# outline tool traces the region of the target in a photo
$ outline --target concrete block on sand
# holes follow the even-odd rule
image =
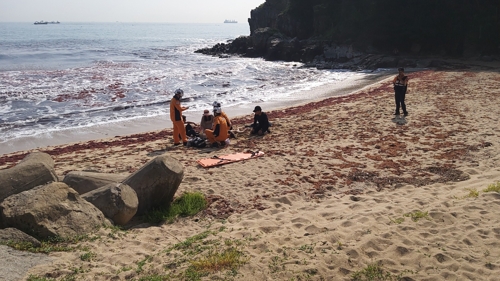
[[[183,178],[184,173],[184,169],[181,163],[176,159],[167,155],[161,155],[148,162],[140,169],[123,181],[123,183],[129,185],[137,193],[139,204],[137,214],[141,215],[152,209],[160,207],[168,206],[171,202]]]
[[[113,183],[86,193],[81,197],[91,203],[103,212],[104,215],[110,219],[116,224],[120,225],[124,225],[136,214],[138,207],[138,200],[136,192],[128,185],[121,183]]]
[[[55,173],[54,168],[54,161],[49,154],[40,152],[36,152],[28,155],[14,167],[0,171],[0,202],[10,196],[33,188],[37,186],[46,184],[50,182],[57,182],[58,178]]]
[[[72,188],[80,194],[84,194],[109,184],[122,182],[128,175],[119,174],[103,173],[94,172],[78,171],[72,171],[65,175],[63,182]]]

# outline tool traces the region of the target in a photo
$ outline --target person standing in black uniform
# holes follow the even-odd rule
[[[396,109],[394,115],[400,115],[400,107],[402,108],[404,116],[408,116],[408,113],[406,109],[405,98],[405,97],[407,90],[409,78],[404,73],[404,68],[399,68],[398,70],[398,74],[393,80],[394,89],[395,93],[395,97]]]

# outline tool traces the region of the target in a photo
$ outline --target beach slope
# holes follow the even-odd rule
[[[380,273],[384,280],[497,280],[500,273],[500,193],[482,191],[500,180],[500,74],[497,68],[471,68],[463,70],[428,70],[410,73],[410,85],[406,100],[409,117],[394,117],[394,96],[390,79],[385,79],[346,96],[330,98],[300,106],[267,112],[273,124],[271,133],[259,138],[242,133],[224,150],[208,151],[172,146],[171,132],[163,131],[49,148],[44,150],[53,156],[59,176],[76,169],[112,173],[131,173],[156,156],[166,153],[178,159],[185,166],[185,176],[177,193],[199,191],[206,195],[210,203],[207,210],[193,217],[159,225],[133,224],[125,231],[101,230],[95,240],[82,242],[79,250],[50,253],[51,262],[32,267],[26,275],[62,278],[72,274],[80,280],[133,280],[164,276],[166,280],[213,280],[365,280],[364,275]],[[197,159],[249,150],[265,152],[263,157],[206,169],[196,163]],[[231,270],[221,266],[200,274],[195,266],[215,253],[231,253],[231,249],[240,254],[241,265]],[[10,167],[24,157],[25,151],[0,157],[0,168]],[[251,115],[234,121],[237,127],[250,123]],[[92,259],[82,259],[85,253],[92,253]]]

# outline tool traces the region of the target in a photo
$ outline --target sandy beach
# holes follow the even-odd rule
[[[500,67],[473,67],[461,69],[427,70],[409,73],[410,85],[406,100],[409,117],[394,117],[394,95],[390,78],[385,78],[345,96],[327,98],[314,102],[267,112],[272,124],[272,133],[262,137],[239,133],[229,147],[220,150],[174,147],[170,129],[39,149],[52,155],[60,178],[70,171],[89,171],[130,174],[154,157],[166,153],[178,159],[185,167],[184,179],[176,194],[199,191],[211,202],[208,208],[194,217],[180,218],[171,224],[151,225],[135,220],[123,231],[101,229],[97,239],[80,243],[79,250],[49,253],[50,259],[29,269],[22,280],[32,276],[70,280],[190,280],[188,267],[201,257],[233,247],[245,255],[242,264],[235,270],[222,269],[209,273],[200,280],[351,280],[374,266],[382,272],[383,279],[353,279],[363,280],[500,280],[500,193],[482,191],[500,180]],[[263,157],[207,169],[197,165],[197,159],[249,150],[265,152]],[[12,167],[29,152],[21,151],[0,156],[0,169]],[[235,126],[241,128],[254,118],[250,115],[234,119]],[[92,253],[90,260],[80,258],[87,253]]]

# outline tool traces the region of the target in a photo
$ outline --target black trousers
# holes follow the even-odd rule
[[[402,109],[404,114],[405,113],[406,115],[407,112],[405,102],[406,87],[395,87],[395,97],[396,109],[395,113],[398,114],[400,113],[400,106]]]

